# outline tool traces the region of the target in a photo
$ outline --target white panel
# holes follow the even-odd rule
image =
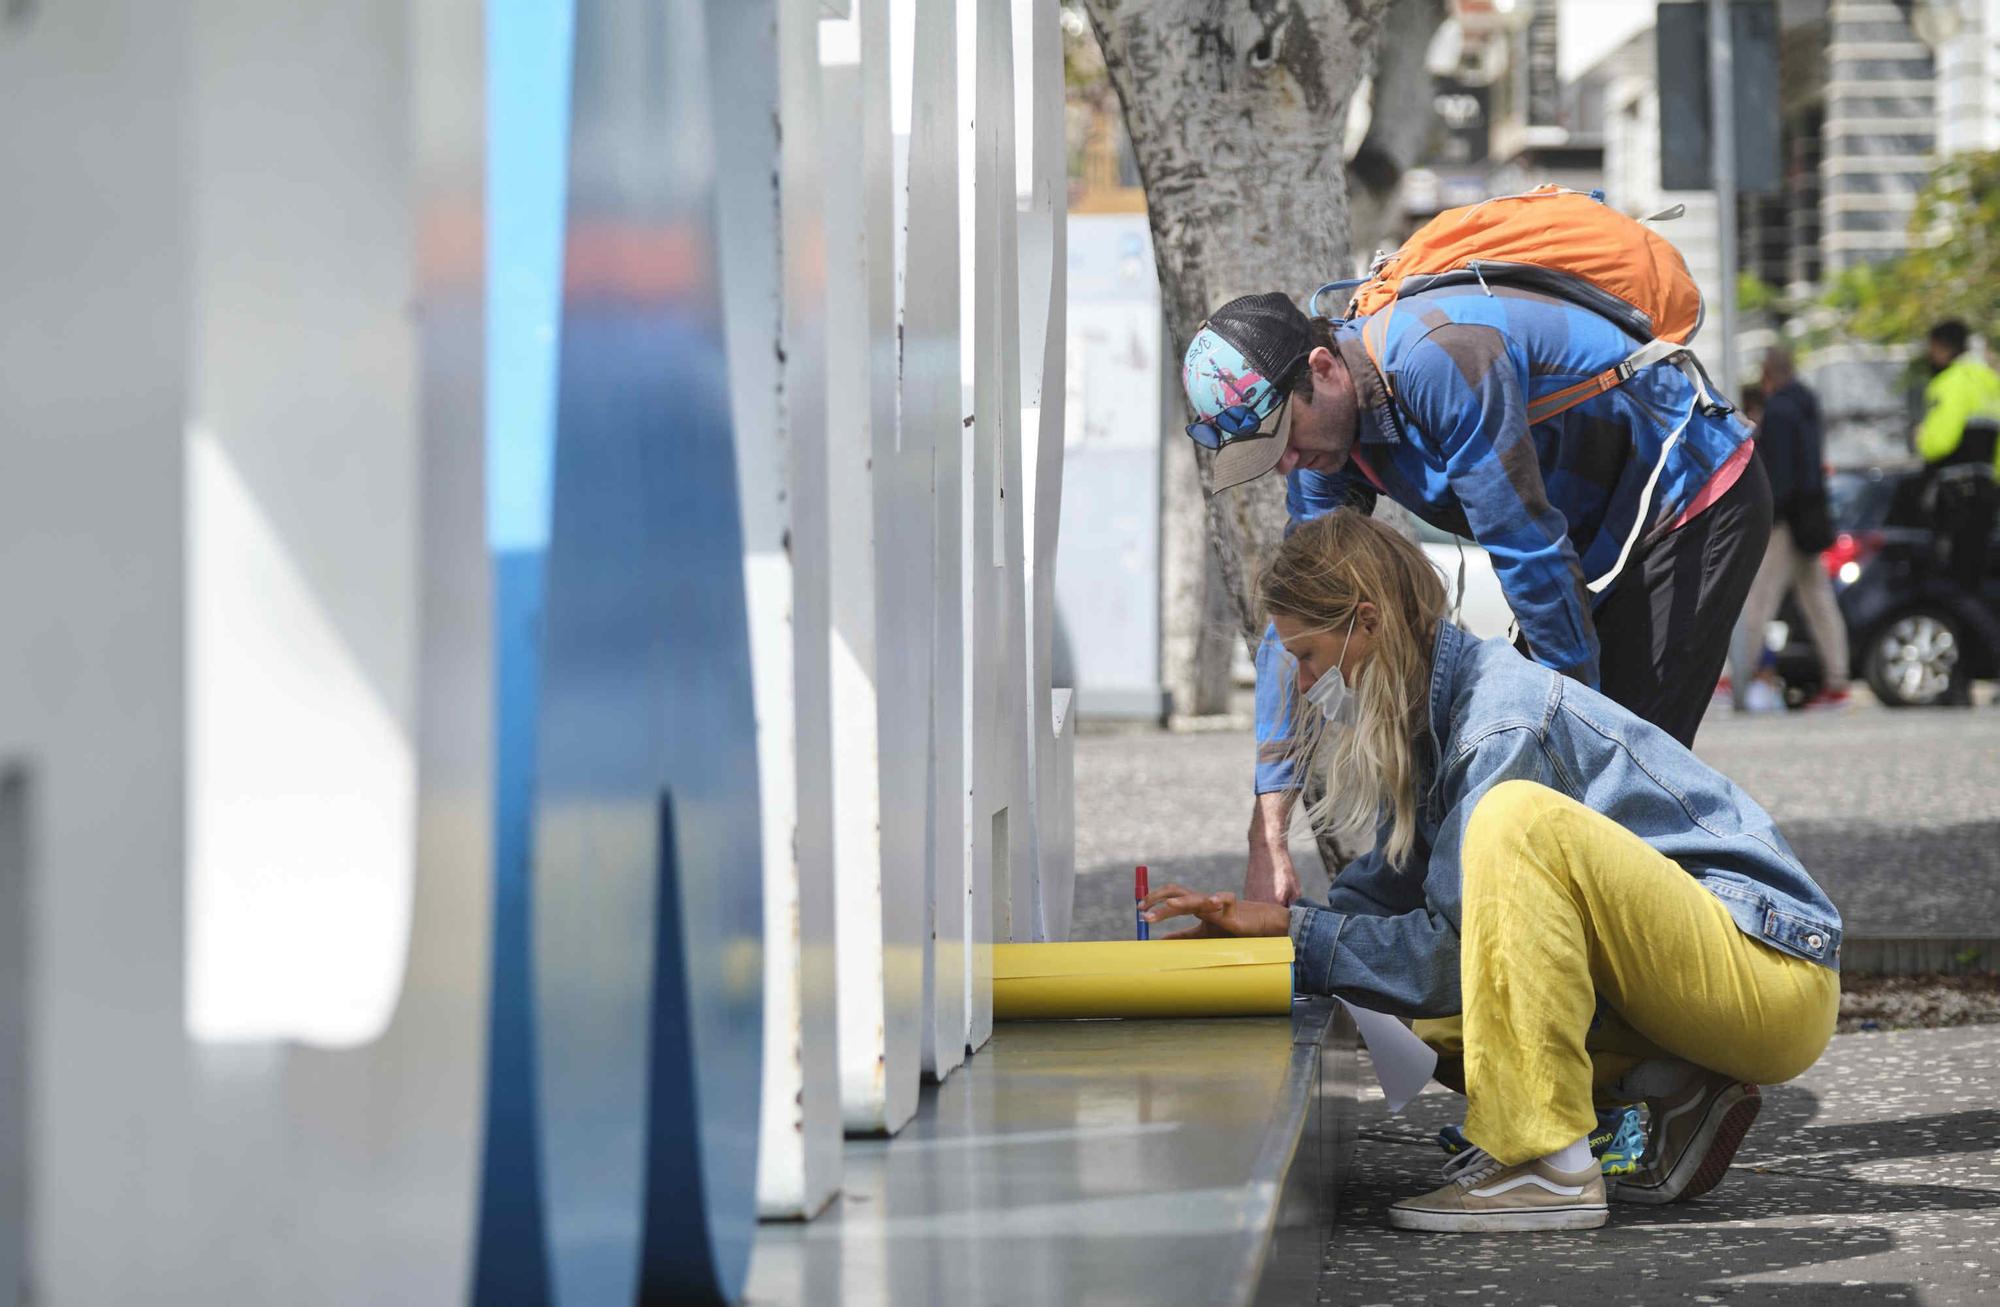
[[[894,127],[897,62],[892,51],[891,0],[857,0],[862,23],[864,137],[862,174],[870,202],[868,228],[871,399],[876,523],[877,647],[882,846],[883,1028],[883,1120],[893,1129],[914,1114],[922,1073],[923,983],[926,896],[931,862],[926,821],[929,805],[928,744],[933,600],[930,441],[901,431],[900,355],[902,286],[899,247],[906,209]]]
[[[827,195],[829,320],[828,455],[829,536],[834,804],[843,1111],[848,1130],[875,1133],[899,1129],[915,1110],[920,1067],[923,771],[923,718],[909,710],[883,718],[876,685],[892,686],[903,697],[927,683],[928,632],[890,605],[877,614],[877,531],[891,548],[917,547],[918,563],[929,556],[928,535],[916,536],[899,520],[895,498],[908,482],[896,448],[895,295],[887,0],[857,0],[854,18],[821,22],[825,147],[829,157],[860,160],[860,167],[829,176]],[[918,781],[885,792],[880,784],[878,729],[914,725],[895,741],[920,762],[890,779]],[[878,624],[890,642],[890,670],[918,674],[915,686],[878,671]],[[902,843],[885,848],[884,825],[899,822]],[[888,585],[908,575],[911,564],[897,556]],[[901,863],[893,872],[884,862],[887,852]]]
[[[1052,692],[1052,741],[1040,812],[1042,924],[1044,940],[1061,942],[1069,939],[1073,913],[1074,859],[1074,764],[1076,721],[1073,705],[1074,691],[1058,688]]]
[[[186,487],[189,497],[189,1025],[199,1039],[296,1038],[323,1045],[357,1044],[381,1034],[401,986],[414,861],[417,532],[415,345],[410,299],[412,222],[406,43],[399,7],[358,5],[339,23],[281,9],[254,23],[210,2],[198,5],[194,272],[197,351]],[[309,115],[314,129],[301,140],[289,114]]]
[[[10,473],[0,484],[0,584],[12,606],[0,633],[0,751],[36,763],[29,1257],[38,1304],[449,1301],[465,1297],[478,1178],[490,894],[488,575],[483,528],[479,267],[482,113],[478,6],[438,0],[414,13],[382,0],[361,4],[35,6],[12,18],[0,40],[0,80],[15,111],[0,120],[0,176],[36,178],[9,193],[0,271],[13,311],[0,320],[0,441]],[[191,748],[219,748],[224,771],[247,779],[256,738],[229,696],[253,691],[189,660],[218,651],[190,605],[228,597],[188,569],[186,489],[231,500],[208,544],[250,545],[232,578],[268,584],[259,693],[297,714],[299,676],[330,669],[349,703],[373,705],[334,733],[356,767],[414,754],[415,820],[377,813],[371,839],[402,844],[366,877],[401,910],[340,926],[373,955],[323,989],[302,974],[312,958],[257,959],[279,988],[256,1007],[203,1006],[242,1039],[213,1043],[187,1027],[189,986],[216,961],[189,950],[296,931],[295,912],[326,890],[301,848],[228,823],[270,816],[225,806],[186,771]],[[198,812],[209,839],[258,852],[260,879],[212,881],[191,905],[187,819]],[[329,769],[289,773],[329,807],[360,794],[385,803],[384,779]],[[228,458],[192,471],[183,437],[198,426]],[[191,682],[235,728],[216,732],[189,716]],[[323,1052],[264,1037],[279,1034],[365,1047]],[[189,908],[235,916],[197,927]]]
[[[133,4],[113,23],[80,8],[42,9],[0,34],[0,77],[11,110],[0,118],[0,173],[9,183],[0,265],[10,310],[1,316],[0,446],[8,469],[0,484],[0,589],[10,604],[0,646],[0,757],[33,760],[34,846],[25,937],[32,942],[26,1021],[33,1034],[24,1107],[35,1134],[25,1149],[26,1269],[41,1301],[77,1305],[186,1295],[194,1278],[176,1244],[189,1233],[183,1189],[196,1142],[188,1138],[182,791],[182,438],[190,376],[192,298],[183,256],[192,215],[187,196],[190,26],[184,6]],[[117,206],[99,200],[105,175],[118,178]],[[96,149],[76,150],[77,133],[98,133]],[[106,1231],[119,1230],[118,1256],[107,1256]]]
[[[799,908],[798,787],[795,723],[790,468],[780,356],[784,280],[778,199],[770,183],[781,158],[777,119],[778,61],[770,39],[777,19],[776,0],[715,0],[708,8],[715,65],[732,71],[712,80],[716,122],[732,124],[732,147],[718,152],[718,236],[725,273],[724,301],[736,435],[754,692],[756,697],[765,920],[764,976],[765,1016],[758,1169],[758,1212],[769,1218],[804,1218],[821,1210],[838,1189],[840,1161],[834,1026],[824,1019],[829,995],[804,993]],[[803,221],[809,193],[795,190],[795,219]],[[809,1003],[820,1020],[804,1020]]]
[[[978,178],[981,172],[980,141],[977,133],[980,0],[957,0],[956,42],[960,269],[959,342],[961,357],[962,420],[950,489],[941,484],[938,498],[955,497],[958,508],[957,594],[960,647],[960,732],[964,930],[963,977],[966,1046],[974,1050],[984,1043],[991,1021],[981,1015],[977,981],[991,936],[990,871],[990,815],[982,811],[979,789],[986,760],[981,755],[991,711],[980,675],[983,656],[978,644],[981,608],[991,606],[983,576],[981,528],[992,529],[978,499],[980,438],[978,404],[981,308],[987,298],[979,279],[980,247]]]
[[[414,667],[395,668],[402,693],[390,701],[357,662],[288,543],[217,439],[198,430],[190,434],[187,471],[189,532],[188,1025],[196,1039],[224,1042],[289,1037],[324,1046],[353,1046],[378,1037],[390,1018],[403,979],[415,854]],[[414,613],[407,608],[395,616],[414,661]],[[384,489],[414,471],[406,455],[402,467],[378,469]],[[309,477],[316,464],[295,455],[294,469]],[[415,567],[405,558],[395,588]]]
[[[832,630],[835,586],[851,587],[852,563],[834,556],[835,522],[827,361],[829,346],[846,328],[828,319],[828,197],[838,193],[840,173],[828,166],[822,129],[825,109],[820,72],[820,9],[814,0],[779,0],[778,31],[785,279],[784,371],[790,452],[791,553],[794,569],[794,637],[798,799],[796,916],[788,920],[800,953],[801,1035],[809,1133],[819,1135],[828,1113],[837,1133],[840,1116],[838,917],[837,876],[841,836],[843,740],[836,732],[837,696]],[[873,702],[865,710],[872,730]]]
[[[1020,230],[1020,280],[1022,513],[1027,529],[1023,728],[1031,767],[1026,791],[1033,805],[1035,844],[1017,864],[1016,899],[1027,894],[1035,907],[1028,926],[1017,921],[1014,939],[1067,940],[1074,870],[1071,843],[1060,835],[1068,829],[1069,784],[1059,772],[1056,722],[1066,716],[1051,705],[1056,563],[1065,439],[1066,172],[1062,45],[1058,8],[1053,0],[1013,0],[1017,51],[1027,50],[1014,72],[1024,116],[1019,124]]]
[[[29,1284],[28,1242],[30,1139],[35,1124],[27,1100],[34,1055],[30,1037],[30,1015],[36,1004],[29,987],[33,979],[29,918],[36,879],[30,865],[32,854],[28,828],[32,786],[26,765],[0,756],[0,1083],[9,1089],[0,1095],[0,1307],[19,1307]]]
[[[870,194],[887,207],[869,226],[876,535],[883,924],[885,1117],[900,1121],[913,1109],[922,1071],[925,1024],[924,979],[932,853],[928,819],[932,804],[930,760],[934,540],[931,431],[903,421],[902,356],[908,148],[914,14],[908,0],[864,0],[863,13],[864,110],[872,127],[864,141],[863,172]]]
[[[902,356],[903,440],[915,458],[929,447],[934,535],[930,761],[931,795],[927,823],[932,851],[924,977],[924,1067],[940,1080],[964,1060],[966,1038],[965,933],[968,855],[967,680],[964,613],[963,398],[962,304],[965,294],[961,273],[962,139],[959,106],[956,3],[915,3],[907,14],[912,106],[907,161],[907,222]]]
[[[972,564],[967,585],[971,599],[974,703],[971,923],[968,959],[968,1043],[978,1049],[991,1035],[991,943],[1015,935],[1016,857],[1032,867],[1035,845],[1024,724],[1024,553],[1021,476],[1017,206],[1013,138],[1014,93],[1010,0],[977,0],[976,32],[960,32],[962,90],[968,79],[975,90],[974,147],[973,282],[974,403],[971,422]],[[1034,912],[1031,892],[1017,905],[1025,925]]]

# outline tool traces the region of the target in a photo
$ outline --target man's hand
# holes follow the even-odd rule
[[[1295,795],[1290,790],[1256,795],[1249,833],[1249,857],[1241,896],[1244,900],[1288,905],[1300,896],[1300,884],[1290,853],[1288,840],[1291,808]]]
[[[1165,939],[1284,935],[1289,931],[1289,908],[1279,904],[1241,900],[1233,893],[1204,893],[1169,884],[1151,894],[1140,904],[1147,920],[1153,922],[1179,916],[1195,916],[1199,924],[1166,934]]]

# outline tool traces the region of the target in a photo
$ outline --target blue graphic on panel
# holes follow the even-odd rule
[[[538,648],[544,556],[540,550],[496,553],[494,563],[497,714],[494,925],[483,1181],[472,1301],[478,1307],[539,1307],[550,1302],[536,1125],[534,1038],[530,957],[531,883],[530,872]]]
[[[551,1302],[536,1118],[530,875],[545,554],[549,528],[557,330],[561,299],[572,14],[571,0],[492,0],[487,7],[487,520],[493,584],[496,717],[493,955],[484,1154],[472,1301],[478,1307],[540,1307]]]
[[[560,1303],[723,1302],[740,1296],[752,1240],[761,1047],[761,885],[755,735],[734,450],[712,228],[713,184],[700,4],[693,0],[638,6],[579,0],[576,17],[564,301],[561,322],[534,821],[533,938],[538,1114],[550,1279]]]

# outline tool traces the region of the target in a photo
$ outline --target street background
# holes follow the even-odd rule
[[[1871,705],[1824,713],[1736,714],[1723,707],[1711,711],[1696,742],[1696,754],[1741,785],[1771,813],[1805,865],[1836,902],[1849,935],[2000,936],[2000,708],[1893,710]],[[1248,727],[1186,734],[1132,728],[1079,737],[1075,764],[1077,877],[1073,938],[1129,938],[1133,932],[1131,868],[1145,862],[1155,887],[1172,880],[1197,888],[1240,890],[1246,854],[1254,739]],[[1319,859],[1301,824],[1294,823],[1293,855],[1307,896],[1325,889]]]

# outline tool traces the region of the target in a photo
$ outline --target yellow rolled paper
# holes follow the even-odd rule
[[[1119,1017],[1176,1018],[1289,1014],[1291,1008],[1293,944],[1288,936],[1222,939],[1006,944],[994,945],[993,1003],[995,1020],[1021,1020]]]

